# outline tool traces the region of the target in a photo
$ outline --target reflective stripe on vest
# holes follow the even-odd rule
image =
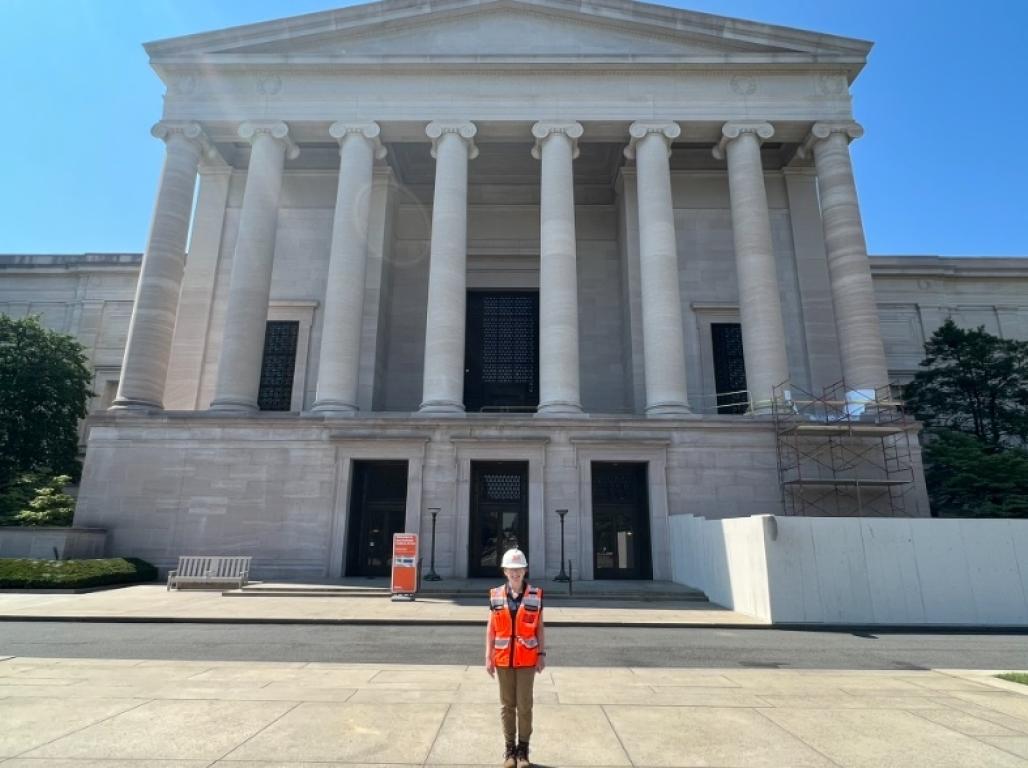
[[[490,606],[492,610],[498,610],[506,607],[506,598],[504,586],[499,588],[496,588],[490,591]]]
[[[542,590],[534,587],[527,587],[521,604],[513,620],[508,609],[506,585],[490,590],[490,605],[491,609],[490,624],[494,635],[492,653],[493,661],[497,667],[534,667],[538,661],[539,642],[536,633],[541,620],[542,598]],[[513,638],[516,642],[510,643]]]
[[[541,606],[541,596],[538,588],[529,588],[526,593],[523,600],[523,604],[527,610],[538,611]]]

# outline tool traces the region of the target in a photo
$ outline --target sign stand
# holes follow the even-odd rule
[[[392,567],[391,574],[391,592],[393,601],[414,601],[419,587],[418,560],[418,535],[410,533],[395,533],[393,537]]]

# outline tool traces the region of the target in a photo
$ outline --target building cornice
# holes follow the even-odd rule
[[[554,16],[581,22],[591,21],[617,28],[627,28],[641,34],[655,34],[691,42],[704,41],[731,48],[759,47],[776,48],[818,56],[846,55],[865,60],[872,46],[868,41],[674,8],[631,0],[591,0],[587,5],[577,0],[437,0],[418,2],[407,0],[383,0],[350,7],[151,42],[143,46],[152,59],[178,55],[218,52],[223,53],[286,41],[321,40],[380,31],[384,34],[397,28],[471,15],[509,10]]]
[[[871,256],[870,260],[872,276],[943,277],[1008,278],[1028,278],[1028,257],[953,257],[931,256]]]

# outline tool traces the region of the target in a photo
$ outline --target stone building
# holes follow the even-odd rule
[[[848,146],[863,130],[854,122],[849,89],[871,48],[866,42],[621,0],[449,0],[427,3],[387,0],[346,9],[149,43],[150,62],[167,87],[163,116],[152,131],[167,147],[145,254],[0,258],[0,312],[42,311],[48,323],[76,334],[92,351],[97,391],[75,524],[107,528],[109,550],[170,566],[179,554],[251,554],[257,576],[327,578],[385,573],[392,532],[437,530],[436,568],[445,578],[495,574],[499,553],[514,541],[527,550],[534,574],[552,576],[560,569],[560,510],[565,512],[566,552],[583,578],[668,578],[668,515],[737,516],[782,511],[781,434],[774,418],[803,394],[836,391],[854,406],[913,373],[925,338],[947,316],[1011,336],[1028,337],[1028,264],[1022,260],[867,257]],[[837,481],[830,491],[859,513],[928,515],[915,425],[907,425],[904,470],[901,505],[874,508]]]

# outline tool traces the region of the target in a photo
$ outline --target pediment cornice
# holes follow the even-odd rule
[[[157,72],[195,67],[213,68],[318,69],[323,67],[370,69],[438,68],[513,69],[551,66],[590,69],[683,67],[731,69],[748,68],[814,68],[846,72],[851,81],[865,64],[870,42],[694,12],[628,0],[594,0],[588,4],[565,0],[383,0],[358,6],[148,43],[145,47]],[[487,50],[470,53],[362,53],[358,42],[376,38],[387,39],[417,31],[500,13],[547,19],[643,40],[658,41],[667,49],[655,55],[630,51],[579,53],[529,51],[512,55]],[[332,42],[339,41],[340,53],[334,52]]]

